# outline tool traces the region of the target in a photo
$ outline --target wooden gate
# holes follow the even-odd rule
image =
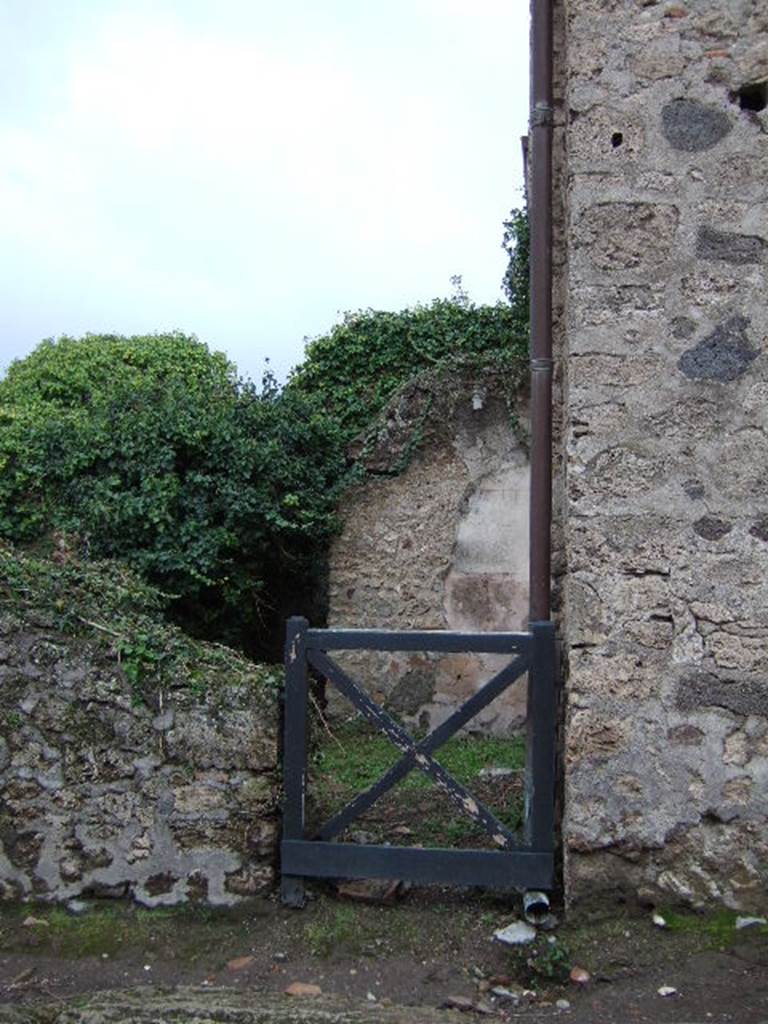
[[[281,845],[282,901],[296,907],[304,902],[303,877],[383,878],[503,889],[552,888],[554,866],[554,774],[556,705],[554,628],[551,622],[532,623],[528,633],[472,633],[429,631],[413,632],[309,628],[307,620],[297,617],[288,620],[285,659],[284,792],[283,836]],[[337,650],[468,652],[509,655],[510,662],[423,740],[415,740],[328,655]],[[310,664],[400,751],[401,757],[376,783],[361,793],[310,836],[306,833],[305,806],[307,783],[308,703],[308,668]],[[431,756],[434,752],[525,672],[528,676],[527,741],[524,824],[520,839]],[[423,772],[448,796],[459,810],[490,835],[498,850],[440,849],[352,844],[334,840],[356,819],[415,768]]]

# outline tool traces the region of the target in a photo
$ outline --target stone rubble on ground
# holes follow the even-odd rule
[[[663,985],[657,990],[659,995],[663,997],[668,997],[677,995],[677,989],[671,986]]]

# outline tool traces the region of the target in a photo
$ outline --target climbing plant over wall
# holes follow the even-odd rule
[[[396,313],[368,309],[348,313],[329,333],[309,341],[304,362],[294,371],[287,388],[288,393],[303,395],[332,416],[346,438],[351,439],[367,428],[389,399],[400,386],[421,372],[451,363],[497,361],[500,357],[512,364],[524,360],[527,347],[527,333],[519,330],[512,308],[505,304],[475,305],[460,291],[458,296],[408,308]]]
[[[504,232],[502,246],[508,257],[508,262],[502,282],[502,289],[510,305],[514,329],[516,333],[527,338],[529,331],[529,272],[530,242],[529,221],[526,209],[511,209],[508,219],[504,223]]]

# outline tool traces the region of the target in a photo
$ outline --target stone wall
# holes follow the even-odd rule
[[[276,856],[277,727],[275,701],[264,702],[244,672],[239,680],[196,695],[191,679],[180,679],[148,702],[137,702],[125,673],[102,644],[6,618],[0,627],[0,899],[67,900],[76,897],[131,897],[148,907],[198,899],[214,904],[228,904],[272,888]]]
[[[343,531],[334,544],[330,556],[329,624],[358,628],[483,630],[518,630],[526,628],[528,599],[528,456],[518,438],[498,375],[472,373],[447,378],[434,385],[412,384],[389,409],[382,426],[362,457],[370,476],[342,500]],[[433,729],[509,659],[491,656],[453,655],[440,658],[406,653],[390,655],[346,655],[341,658],[379,699],[409,722]],[[525,683],[520,680],[472,722],[473,729],[502,733],[519,727],[525,719]],[[348,707],[329,690],[332,711],[340,714]],[[525,416],[524,400],[518,397],[519,415]]]
[[[614,892],[623,897],[698,904],[713,901],[744,910],[768,909],[768,384],[766,380],[766,259],[768,255],[768,110],[768,6],[761,0],[566,0],[557,71],[566,145],[558,160],[557,187],[566,209],[564,259],[555,293],[565,299],[559,334],[564,472],[560,527],[565,536],[562,623],[566,671],[564,847],[566,892],[576,902]]]

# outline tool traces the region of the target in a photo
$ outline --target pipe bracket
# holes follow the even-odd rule
[[[549,127],[553,126],[554,122],[554,110],[553,106],[543,103],[537,103],[531,108],[530,115],[530,124],[531,128],[540,126]]]

